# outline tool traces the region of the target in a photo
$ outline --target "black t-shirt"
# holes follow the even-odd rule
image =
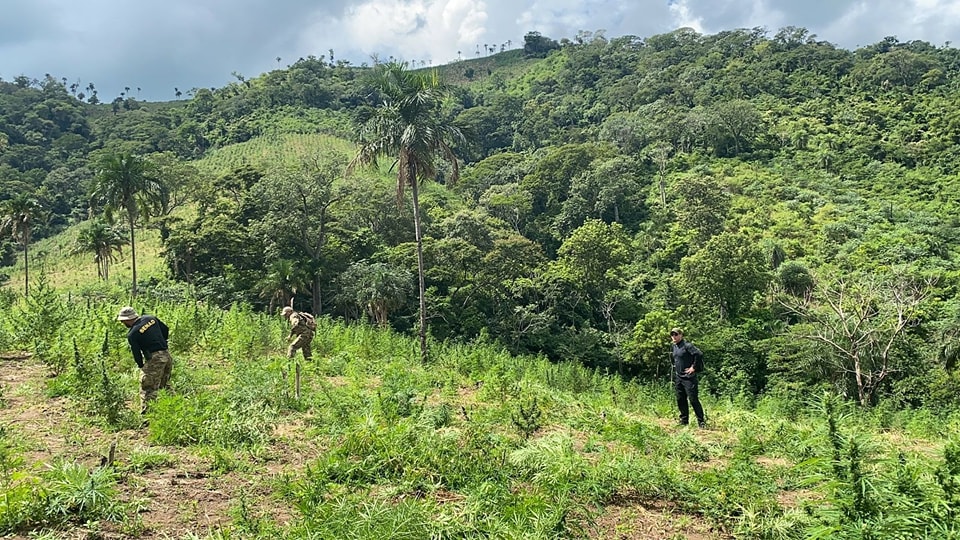
[[[693,344],[684,340],[682,340],[672,345],[672,352],[675,374],[679,377],[685,378],[692,377],[697,373],[691,374],[684,373],[689,367],[693,367],[698,371],[702,369],[702,352]]]
[[[169,333],[168,327],[158,318],[149,315],[145,315],[140,317],[129,330],[127,338],[135,360],[138,366],[142,366],[144,356],[159,351],[167,349]]]

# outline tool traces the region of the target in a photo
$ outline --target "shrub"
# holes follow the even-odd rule
[[[46,519],[54,522],[73,521],[81,523],[98,519],[116,519],[122,517],[124,509],[115,499],[117,475],[110,467],[103,467],[91,470],[79,463],[62,461],[54,464],[43,476],[46,494],[44,514]]]
[[[442,512],[433,501],[408,498],[397,500],[386,499],[365,492],[335,494],[314,505],[300,507],[304,517],[301,524],[294,527],[291,536],[295,538],[338,538],[343,539],[384,538],[417,540],[427,538],[452,537],[441,533],[443,520],[433,518]]]
[[[779,267],[776,277],[776,281],[786,292],[795,296],[801,296],[808,293],[814,287],[814,280],[808,268],[802,264],[795,261],[788,261]]]
[[[20,470],[24,463],[24,459],[13,441],[10,429],[4,425],[0,425],[0,491],[2,495],[0,499],[0,534],[11,532],[21,528],[31,520],[31,514],[36,504],[35,479]]]
[[[778,507],[775,497],[777,490],[777,485],[773,477],[760,466],[748,459],[737,459],[723,469],[712,469],[696,475],[692,479],[694,498],[694,508],[713,520],[731,524],[747,509],[767,515],[775,512]]]
[[[41,271],[34,284],[31,288],[31,293],[20,305],[19,312],[14,320],[18,342],[33,349],[35,355],[53,369],[55,373],[61,373],[65,367],[65,356],[56,354],[50,354],[49,344],[54,343],[59,332],[61,322],[67,319],[66,314],[67,308],[60,296],[47,282],[45,274]]]
[[[513,424],[520,432],[524,439],[528,439],[537,431],[542,427],[541,421],[542,411],[538,405],[536,397],[533,397],[527,404],[519,403],[515,412],[511,414],[511,419]]]
[[[946,517],[950,520],[955,520],[960,519],[960,442],[951,442],[946,447],[944,451],[944,461],[937,469],[936,474],[936,478],[944,496],[944,505],[946,512]]]

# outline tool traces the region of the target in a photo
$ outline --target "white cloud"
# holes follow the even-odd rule
[[[703,18],[693,16],[686,0],[677,0],[668,2],[670,12],[672,16],[673,23],[678,27],[688,27],[700,33],[704,32]]]
[[[441,63],[456,59],[458,49],[465,54],[477,44],[483,42],[488,17],[485,2],[481,0],[369,0],[348,8],[341,17],[322,16],[303,32],[301,41],[311,48],[320,40],[329,41],[332,32],[340,43],[349,43],[353,50],[361,51],[368,57],[376,55],[382,60],[389,56],[410,60],[428,60],[434,63]]]
[[[435,65],[456,59],[458,49],[464,57],[473,57],[483,44],[521,46],[524,34],[532,30],[554,39],[574,38],[579,31],[603,31],[610,38],[626,35],[645,37],[690,26],[704,35],[738,28],[764,27],[772,34],[784,26],[803,27],[818,38],[848,49],[875,43],[890,35],[902,41],[924,40],[938,46],[948,41],[960,45],[960,0],[627,0],[139,0],[131,3],[118,0],[0,0],[0,76],[8,80],[21,74],[39,78],[45,73],[96,82],[103,99],[118,88],[142,86],[146,99],[170,99],[174,85],[184,88],[224,85],[234,70],[250,77],[277,67],[276,56],[288,65],[300,57],[324,55],[333,48],[338,59],[369,63],[371,54],[410,60],[428,60]]]
[[[623,0],[535,0],[522,10],[514,22],[523,35],[528,31],[536,31],[555,39],[575,37],[578,32],[603,30],[607,36],[624,34],[619,30],[631,11],[641,9],[646,2]]]

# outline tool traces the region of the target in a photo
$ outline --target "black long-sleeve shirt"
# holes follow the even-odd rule
[[[702,352],[693,344],[684,340],[680,341],[672,345],[672,354],[675,374],[679,377],[688,378],[695,376],[696,372],[687,375],[686,370],[691,367],[698,369],[702,364]]]
[[[145,356],[149,357],[151,353],[168,349],[169,328],[159,319],[148,314],[140,317],[129,330],[127,337],[136,364],[142,368]]]

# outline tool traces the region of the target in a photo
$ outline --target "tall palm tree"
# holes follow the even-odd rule
[[[29,254],[28,249],[31,238],[33,221],[40,215],[41,207],[35,199],[26,194],[20,194],[11,199],[3,201],[0,213],[0,230],[5,234],[9,233],[22,246],[24,255],[25,295],[29,295]]]
[[[141,216],[147,218],[160,211],[165,191],[151,162],[139,156],[122,152],[107,155],[99,162],[99,170],[94,179],[91,198],[94,204],[103,205],[107,220],[112,221],[114,211],[123,211],[126,215],[130,238],[132,269],[132,282],[131,297],[137,297],[137,277],[135,231],[136,223]]]
[[[109,279],[109,266],[116,261],[115,253],[122,254],[122,247],[128,242],[122,232],[100,219],[94,219],[88,223],[86,227],[79,231],[73,253],[93,253],[94,261],[97,266],[98,278],[105,281]]]
[[[452,184],[459,178],[459,169],[457,159],[452,150],[453,145],[464,141],[464,136],[460,129],[445,120],[440,113],[441,103],[449,88],[442,83],[436,70],[426,74],[407,71],[405,63],[390,62],[377,67],[372,74],[372,85],[378,97],[378,106],[361,127],[358,151],[348,170],[358,165],[375,165],[379,157],[388,156],[395,159],[393,166],[397,171],[397,189],[398,205],[402,202],[405,188],[409,187],[411,192],[417,251],[419,290],[419,336],[422,361],[427,361],[425,290],[421,219],[419,203],[419,182],[436,178],[436,158],[440,157],[452,165],[452,173],[446,181]]]

